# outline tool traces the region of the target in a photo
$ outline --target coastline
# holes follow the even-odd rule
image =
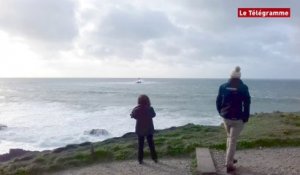
[[[42,151],[41,152],[35,151],[23,152],[19,150],[19,153],[25,153],[1,161],[0,170],[0,174],[38,174],[76,167],[87,166],[95,163],[108,162],[123,160],[136,159],[136,137],[135,133],[128,133],[120,137],[111,138],[103,141],[94,143],[88,142],[77,144],[73,144],[52,150]],[[291,113],[277,112],[272,113],[265,113],[253,114],[241,135],[238,144],[238,149],[244,149],[266,147],[300,147],[300,112]],[[203,126],[191,124],[161,130],[157,130],[155,134],[155,142],[159,156],[163,158],[167,157],[192,156],[196,147],[207,147],[221,150],[225,150],[225,133],[222,126]],[[146,148],[145,156],[149,156],[149,152]],[[4,157],[1,154],[0,159]]]

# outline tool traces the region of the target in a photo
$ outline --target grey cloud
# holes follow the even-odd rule
[[[292,0],[281,1],[259,0],[242,1],[230,0],[223,1],[217,0],[212,0],[208,1],[204,0],[176,0],[176,7],[180,9],[174,13],[176,20],[180,23],[187,26],[192,26],[204,30],[208,30],[216,32],[225,32],[232,29],[236,27],[245,27],[266,26],[271,25],[275,23],[284,24],[295,26],[300,26],[300,14],[299,10],[297,10],[300,6],[299,2]],[[292,18],[288,19],[242,19],[237,17],[237,8],[243,8],[252,7],[282,7],[280,8],[287,7],[291,8],[292,12]]]
[[[299,16],[299,12],[292,9],[300,5],[294,1],[260,1],[235,1],[231,0],[225,1],[219,1],[215,0],[209,1],[189,0],[185,1],[177,0],[175,6],[181,10],[173,11],[173,17],[177,23],[187,27],[183,29],[186,35],[178,40],[182,40],[176,43],[181,43],[181,53],[179,57],[198,60],[199,64],[203,61],[234,62],[237,60],[245,62],[255,59],[259,60],[262,58],[265,60],[281,60],[282,63],[288,59],[297,59],[291,54],[297,50],[293,49],[297,43],[291,39],[298,36],[290,31],[293,30],[299,30],[298,26]],[[237,19],[237,7],[291,7],[294,18],[286,19]]]
[[[175,23],[166,26],[164,22],[160,22],[161,17],[156,17],[150,13],[134,14],[138,11],[115,11],[106,16],[106,19],[101,23],[102,29],[98,31],[98,41],[105,41],[106,45],[110,45],[108,50],[119,50],[120,55],[126,53],[119,47],[114,47],[123,43],[125,48],[128,46],[137,50],[135,53],[140,52],[136,56],[141,58],[143,49],[147,48],[154,51],[158,61],[162,61],[164,59],[168,62],[180,62],[186,65],[210,61],[225,62],[229,63],[238,61],[247,62],[247,59],[252,59],[279,60],[290,59],[289,49],[295,44],[290,38],[296,36],[290,34],[290,28],[296,28],[294,19],[237,19],[237,7],[283,7],[287,7],[295,4],[291,1],[287,2],[288,6],[284,3],[280,2],[275,3],[267,1],[245,2],[243,3],[231,0],[227,1],[203,1],[195,0],[181,1],[177,0],[168,5],[165,11],[159,11],[160,16],[169,16]],[[154,16],[156,23],[148,23],[146,16]],[[141,45],[145,40],[151,40],[151,44]],[[176,25],[176,35],[168,35],[173,32]],[[158,25],[161,33],[157,33],[156,27]],[[170,24],[166,19],[166,24]],[[148,10],[146,6],[144,10]]]
[[[159,11],[147,10],[149,9],[140,10],[132,8],[130,10],[126,9],[117,9],[113,8],[109,13],[104,16],[102,16],[98,23],[97,28],[95,31],[89,34],[89,38],[93,41],[92,44],[87,47],[86,51],[89,53],[99,57],[114,57],[118,56],[125,59],[137,59],[142,57],[144,48],[143,44],[148,41],[153,40],[164,38],[178,34],[179,31],[177,27],[173,25],[165,14]]]
[[[184,35],[168,38],[159,41],[155,41],[148,47],[152,47],[156,51],[158,56],[160,55],[170,62],[180,62],[185,65],[198,64],[205,62],[232,63],[237,61],[242,62],[251,62],[251,59],[270,61],[279,61],[283,62],[289,59],[292,59],[290,51],[290,47],[295,44],[289,35],[289,26],[285,25],[273,25],[275,26],[261,27],[261,26],[249,28],[240,27],[231,31],[220,33],[208,31],[199,31],[191,29],[182,29]]]
[[[123,60],[130,60],[139,59],[142,57],[143,51],[143,46],[140,44],[134,42],[126,41],[104,41],[104,40],[101,42],[95,42],[91,45],[83,46],[85,48],[85,52],[89,55],[95,58],[100,59],[111,59],[111,58]]]
[[[211,34],[208,32],[187,31],[184,36],[169,38],[159,41],[155,40],[149,47],[155,50],[158,58],[159,62],[162,58],[169,63],[179,63],[188,66],[205,63],[205,62],[231,64],[238,62],[243,63],[261,61],[261,60],[281,63],[293,58],[289,50],[294,45],[284,32],[279,32],[268,30],[262,34],[256,28],[255,32],[250,32],[247,30],[240,32],[235,31],[224,34]]]
[[[166,1],[156,0],[151,1],[117,0],[86,0],[91,4],[91,8],[78,10],[75,1],[67,0],[9,0],[0,2],[0,30],[5,30],[11,33],[21,35],[32,39],[37,43],[45,44],[50,43],[58,44],[57,48],[61,47],[63,43],[70,45],[75,44],[83,53],[82,58],[91,57],[101,59],[116,59],[130,62],[135,59],[152,59],[165,65],[176,64],[188,67],[204,63],[224,65],[239,63],[244,66],[248,65],[253,68],[259,63],[268,67],[272,70],[285,64],[291,67],[299,66],[300,19],[299,2],[294,0],[279,1],[261,0],[238,1],[234,0],[170,0]],[[237,7],[290,7],[292,11],[292,18],[284,19],[237,19]],[[268,76],[272,74],[269,71]]]
[[[164,56],[168,56],[172,57],[173,56],[177,56],[181,54],[182,54],[182,50],[178,43],[174,42],[175,41],[179,41],[175,39],[177,38],[170,38],[166,39],[156,40],[152,42],[151,43],[151,44],[147,46],[154,48],[153,49],[159,53]]]
[[[63,43],[67,44],[71,42],[77,34],[77,27],[75,15],[76,5],[75,1],[69,0],[7,0],[0,2],[0,29],[6,31],[11,34],[23,37],[31,41],[35,40],[40,44],[54,43],[60,45]]]
[[[176,29],[170,22],[166,15],[164,13],[157,11],[149,11],[151,10],[139,11],[140,10],[133,11],[115,10],[108,14],[101,23],[101,27],[99,31],[100,36],[105,37],[123,39],[130,40],[134,40],[138,42],[146,40],[158,38],[167,36],[174,33]]]

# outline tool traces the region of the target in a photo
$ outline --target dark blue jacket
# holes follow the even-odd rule
[[[146,106],[138,105],[132,110],[131,114],[130,114],[132,118],[136,119],[136,129],[135,131],[137,135],[142,136],[152,135],[154,132],[154,127],[152,118],[156,116],[156,114],[154,110],[151,106]]]
[[[249,118],[250,108],[251,99],[247,85],[246,85],[241,81],[243,80],[234,80],[237,81],[235,86],[234,88],[231,82],[232,80],[231,78],[227,83],[223,84],[220,86],[218,95],[216,101],[216,106],[219,113],[223,118],[230,119],[241,119],[245,122],[247,122]]]

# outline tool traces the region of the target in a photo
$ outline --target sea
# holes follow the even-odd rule
[[[215,103],[219,86],[228,79],[142,79],[141,83],[136,83],[137,79],[81,78],[26,78],[22,79],[12,78],[2,78],[0,82],[0,125],[6,125],[0,131],[0,154],[6,153],[12,148],[19,148],[27,150],[50,150],[70,144],[76,144],[88,141],[94,142],[121,136],[128,132],[134,132],[135,120],[130,117],[130,112],[137,103],[137,99],[140,94],[148,94],[157,115],[154,119],[154,125],[156,129],[161,129],[193,123],[203,125],[219,125],[222,121],[216,110]],[[251,113],[282,111],[287,112],[293,112],[300,111],[300,80],[278,80],[247,79],[243,80],[248,86],[252,98]],[[110,134],[94,136],[86,133],[92,129],[106,129]]]

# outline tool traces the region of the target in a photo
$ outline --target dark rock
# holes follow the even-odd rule
[[[57,148],[53,150],[53,153],[60,153],[61,152],[70,150],[75,149],[79,147],[80,146],[75,144],[71,144],[69,145],[68,145],[64,147]]]
[[[125,134],[120,138],[132,138],[135,137],[133,138],[137,137],[136,134],[137,133],[132,132],[130,132]]]
[[[0,130],[6,129],[8,127],[6,125],[0,124]]]
[[[79,144],[79,146],[88,146],[92,144],[91,142],[86,142]]]
[[[0,162],[8,161],[14,158],[22,156],[28,153],[31,153],[31,151],[27,151],[22,149],[10,149],[9,153],[1,155],[0,156]]]
[[[67,145],[64,147],[57,148],[52,151],[52,153],[60,153],[62,152],[76,149],[80,147],[83,147],[92,145],[92,143],[90,142],[84,142],[80,144],[71,144]]]
[[[109,135],[109,132],[107,130],[103,129],[91,129],[93,130],[85,131],[84,134],[86,134],[94,136],[105,136]]]
[[[73,149],[78,148],[79,145],[75,144],[70,144],[65,147],[67,149]]]
[[[53,153],[59,153],[66,150],[66,148],[64,147],[59,147],[61,148],[57,148],[53,150]]]

